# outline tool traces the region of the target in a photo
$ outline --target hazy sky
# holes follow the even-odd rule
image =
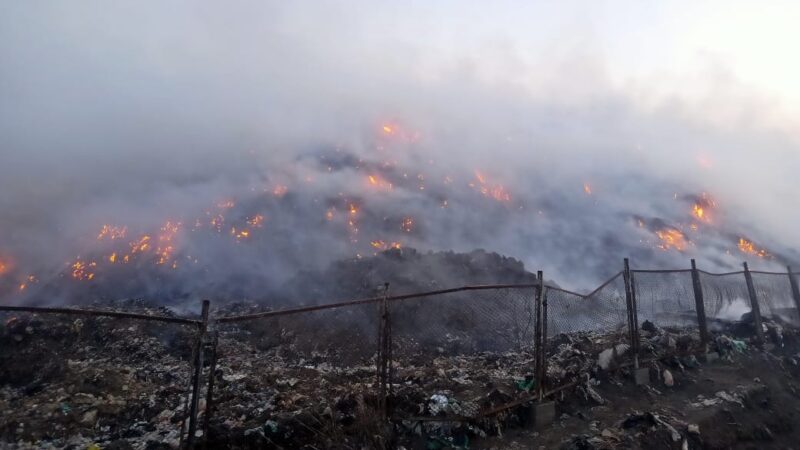
[[[518,190],[582,194],[582,180],[598,183],[596,190],[618,214],[650,209],[653,216],[661,214],[651,189],[631,187],[631,173],[695,193],[709,191],[725,208],[725,216],[768,242],[796,249],[799,245],[796,175],[800,169],[800,67],[794,46],[800,41],[800,5],[796,2],[693,1],[431,2],[266,2],[6,1],[0,4],[0,250],[35,244],[75,256],[69,242],[79,231],[114,218],[143,221],[194,206],[240,182],[253,167],[271,171],[318,145],[341,145],[362,156],[374,155],[368,132],[386,121],[401,123],[424,136],[414,158],[437,161],[442,171],[483,167]],[[497,243],[498,249],[536,265],[535,253],[516,242]],[[549,178],[548,185],[531,183],[534,177]],[[40,234],[45,228],[51,237],[46,246]],[[629,183],[604,181],[618,176]]]

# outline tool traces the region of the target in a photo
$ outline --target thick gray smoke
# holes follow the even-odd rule
[[[66,301],[75,294],[263,298],[301,270],[316,270],[339,258],[365,257],[397,243],[423,250],[484,248],[521,259],[529,270],[541,269],[562,285],[585,289],[619,270],[624,256],[640,267],[686,267],[690,257],[709,270],[738,269],[743,259],[760,268],[775,269],[800,260],[795,176],[800,168],[796,141],[791,134],[757,120],[759,113],[777,106],[747,87],[714,72],[704,73],[717,87],[701,102],[687,102],[676,96],[644,107],[637,93],[612,82],[588,35],[542,41],[534,55],[501,37],[485,40],[466,23],[449,20],[441,31],[429,6],[355,8],[328,2],[300,5],[261,2],[229,4],[45,3],[6,3],[0,16],[0,206],[0,293],[6,302]],[[769,254],[763,258],[740,250],[741,238]],[[104,224],[126,230],[117,240],[100,233]],[[704,208],[702,219],[692,215],[694,204]],[[725,118],[708,116],[727,106]]]

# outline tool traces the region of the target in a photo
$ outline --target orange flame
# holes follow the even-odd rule
[[[136,241],[134,241],[129,244],[131,248],[131,254],[142,253],[148,251],[151,247],[151,237],[148,235],[143,235]]]
[[[158,258],[156,263],[160,265],[166,264],[171,258],[174,251],[174,246],[172,242],[182,223],[178,222],[174,223],[168,220],[162,228],[161,226],[161,232],[158,237],[159,244],[155,252]]]
[[[92,280],[95,275],[93,271],[97,264],[93,261],[88,263],[79,259],[71,265],[72,273],[72,277],[77,280]]]
[[[511,195],[503,185],[499,184],[490,185],[487,180],[487,179],[483,174],[476,170],[475,175],[479,185],[476,186],[474,183],[470,183],[469,186],[475,188],[483,195],[500,202],[511,202]]]
[[[38,281],[34,275],[29,275],[25,280],[24,282],[19,285],[19,291],[23,291],[32,283],[34,283]]]
[[[376,249],[380,250],[393,249],[401,249],[401,243],[397,242],[392,242],[388,243],[382,240],[375,240],[370,242],[371,246]]]
[[[249,219],[247,221],[248,224],[253,227],[260,228],[262,225],[264,221],[264,216],[259,214],[256,214],[256,215]]]
[[[738,246],[739,250],[747,254],[751,254],[763,258],[770,256],[768,252],[765,249],[759,248],[752,242],[744,238],[739,238]]]
[[[588,183],[584,183],[583,188],[584,192],[588,195],[592,195],[592,191],[590,186]]]
[[[655,232],[661,242],[657,245],[659,249],[665,250],[676,249],[674,250],[682,251],[686,249],[688,243],[683,233],[677,229],[671,228],[666,228]]]
[[[706,215],[705,210],[701,205],[695,203],[693,206],[692,214],[699,220],[704,221],[708,220],[708,216]]]
[[[376,175],[368,175],[367,180],[369,185],[377,189],[386,190],[388,191],[393,190],[393,184],[387,181]]]
[[[716,206],[716,202],[707,193],[703,192],[700,198],[693,204],[691,213],[694,218],[701,222],[707,223],[711,223],[711,218],[710,213]]]
[[[224,224],[225,220],[224,216],[220,214],[219,214],[211,218],[210,225],[218,231],[216,232],[221,232],[222,228]]]
[[[103,225],[97,237],[97,240],[102,240],[106,238],[113,240],[120,239],[124,238],[127,232],[127,226],[120,227],[108,225]]]
[[[234,227],[232,227],[231,230],[230,234],[234,236],[237,240],[240,240],[248,238],[251,232],[247,229],[242,229],[238,230]]]

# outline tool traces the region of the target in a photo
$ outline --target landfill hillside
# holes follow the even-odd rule
[[[526,270],[523,263],[517,259],[482,250],[460,253],[451,251],[431,252],[420,252],[413,248],[400,248],[387,250],[370,257],[343,259],[330,264],[324,271],[303,271],[283,285],[277,298],[270,299],[270,303],[276,301],[285,306],[326,303],[331,301],[370,297],[383,294],[385,283],[389,284],[390,295],[424,292],[468,285],[493,284],[514,284],[535,283],[536,275]]]
[[[0,448],[137,449],[184,448],[189,441],[188,415],[196,410],[195,443],[216,449],[501,449],[514,448],[605,449],[628,448],[666,449],[793,448],[800,437],[797,402],[800,371],[800,336],[795,325],[778,316],[762,318],[762,333],[756,333],[754,314],[709,319],[707,342],[691,322],[681,326],[651,317],[641,320],[635,359],[627,328],[563,332],[551,326],[545,347],[546,376],[537,375],[530,313],[535,296],[528,286],[523,290],[470,291],[385,303],[375,302],[295,314],[274,314],[239,322],[219,318],[268,312],[277,306],[248,302],[213,305],[207,338],[196,348],[197,325],[191,323],[7,311],[0,318]],[[468,283],[530,283],[536,279],[517,261],[487,252],[422,254],[407,250],[335,264],[329,270],[312,275],[308,289],[325,289],[332,299],[380,294],[383,280],[413,292]],[[111,310],[175,319],[183,313],[144,299],[95,305]],[[554,416],[545,421],[533,414],[539,404],[554,403]],[[391,313],[390,341],[381,340],[379,320]],[[200,363],[197,403],[192,402],[193,360]],[[389,361],[381,376],[380,360]]]

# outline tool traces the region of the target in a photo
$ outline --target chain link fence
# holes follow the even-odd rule
[[[751,271],[752,278],[761,310],[762,316],[797,324],[800,318],[794,301],[789,277],[795,275],[755,271]]]
[[[537,289],[531,286],[463,290],[401,299],[389,302],[389,319],[392,337],[391,364],[391,407],[394,418],[410,420],[421,416],[431,417],[479,419],[483,414],[533,390],[536,320],[535,306]]]
[[[715,274],[699,270],[699,274],[707,320],[725,320],[729,321],[738,320],[745,314],[752,311],[749,299],[749,295],[744,272],[735,272],[720,274]]]
[[[546,290],[547,296],[547,330],[548,336],[553,336],[578,332],[616,332],[623,331],[627,325],[625,289],[621,271],[613,276],[594,291],[586,295],[576,293],[559,288],[551,287]]]
[[[112,316],[37,313],[25,311],[0,311],[0,446],[13,443],[18,448],[87,448],[94,444],[105,446],[117,441],[135,440],[143,444],[161,442],[178,446],[184,438],[191,386],[193,346],[197,336],[197,325],[190,323],[176,323]]]
[[[632,270],[633,287],[635,292],[637,313],[640,326],[646,320],[664,327],[677,327],[698,326],[698,319],[691,270],[648,271],[640,270]]]
[[[355,448],[357,443],[369,442],[379,447],[382,433],[379,424],[380,401],[376,377],[380,311],[378,302],[374,302],[319,309],[297,313],[242,316],[230,321],[218,323],[215,330],[219,342],[214,373],[213,412],[209,426],[209,446],[235,445],[246,448],[275,447],[288,448],[301,443],[311,448]]]
[[[629,353],[630,339],[626,302],[626,291],[623,275],[620,271],[588,295],[584,295],[559,288],[550,287],[546,289],[547,305],[546,310],[548,342],[545,350],[546,382],[546,391],[554,391],[565,385],[579,382],[601,359],[600,354],[618,354],[622,357]],[[610,358],[601,362],[607,370],[612,362]]]

